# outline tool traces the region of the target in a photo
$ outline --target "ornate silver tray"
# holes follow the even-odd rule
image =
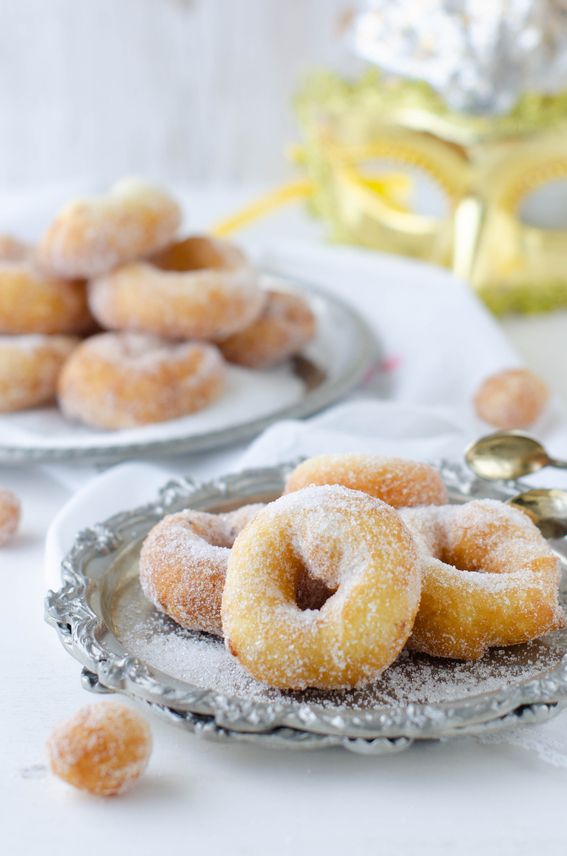
[[[106,463],[143,457],[197,452],[238,442],[258,434],[276,420],[304,417],[323,409],[344,396],[361,381],[372,362],[378,359],[380,351],[373,332],[354,309],[325,289],[277,274],[278,287],[299,291],[308,299],[317,318],[318,330],[315,340],[302,353],[291,361],[289,368],[266,373],[261,390],[248,388],[239,375],[243,370],[234,367],[229,412],[222,410],[223,400],[204,411],[178,420],[126,431],[95,431],[68,421],[53,407],[16,414],[1,414],[0,419],[0,464],[51,462],[79,463],[92,462]],[[273,403],[257,415],[251,415],[253,406],[271,390],[278,392],[272,398]],[[290,396],[289,384],[292,380],[301,391]],[[266,287],[272,275],[266,274]],[[262,373],[248,373],[259,377]]]
[[[226,510],[248,502],[274,499],[293,465],[250,470],[200,485],[186,478],[166,484],[156,502],[115,516],[80,533],[62,566],[63,584],[59,591],[47,593],[46,617],[68,652],[83,665],[83,684],[94,692],[119,692],[152,708],[170,721],[206,738],[266,744],[273,747],[302,748],[340,746],[356,752],[375,754],[398,751],[418,740],[437,740],[459,735],[478,735],[545,720],[559,711],[567,702],[567,630],[522,646],[493,650],[477,663],[458,663],[405,652],[377,682],[364,690],[326,693],[314,690],[294,693],[271,690],[245,674],[220,643],[203,634],[187,632],[156,611],[145,600],[138,584],[137,559],[143,536],[164,515],[187,507],[211,510]],[[444,462],[439,465],[454,503],[484,496],[505,499],[522,489],[521,482],[497,485],[479,480],[461,466]],[[553,543],[567,568],[566,542]],[[561,598],[567,604],[567,588]]]

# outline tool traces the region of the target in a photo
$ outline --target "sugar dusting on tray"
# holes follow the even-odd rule
[[[363,689],[327,692],[314,690],[292,693],[270,688],[253,679],[228,652],[220,641],[206,635],[183,630],[168,618],[152,610],[144,599],[136,580],[123,591],[120,604],[115,611],[116,621],[115,632],[128,651],[173,678],[223,694],[261,702],[292,701],[317,703],[329,708],[369,709],[382,705],[396,706],[414,702],[418,703],[450,701],[520,683],[556,665],[561,658],[561,646],[542,640],[508,649],[494,649],[479,661],[465,662],[436,659],[406,651],[387,669],[379,680]]]

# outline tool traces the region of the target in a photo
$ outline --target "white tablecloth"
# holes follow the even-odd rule
[[[24,469],[0,471],[0,481],[20,493],[25,511],[21,536],[0,554],[0,571],[6,586],[0,605],[0,672],[2,676],[0,798],[3,819],[0,835],[6,854],[59,853],[63,850],[113,855],[132,849],[144,853],[184,851],[215,854],[305,854],[313,852],[370,854],[383,853],[434,855],[451,854],[564,854],[567,840],[562,814],[567,771],[548,764],[523,748],[465,742],[417,746],[400,755],[381,758],[360,757],[343,752],[287,753],[207,743],[153,720],[155,747],[148,774],[131,793],[117,800],[98,800],[73,791],[50,776],[45,767],[44,742],[52,726],[91,699],[79,686],[79,668],[61,648],[53,632],[42,623],[43,578],[43,542],[48,525],[70,495],[56,472]],[[201,208],[203,224],[208,220],[203,200],[195,199],[195,209]],[[292,226],[299,234],[303,228],[299,221]]]

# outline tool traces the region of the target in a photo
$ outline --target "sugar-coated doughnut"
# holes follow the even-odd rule
[[[282,362],[300,351],[315,335],[316,319],[306,299],[297,294],[289,292],[269,290],[266,304],[259,318],[244,330],[221,342],[219,346],[226,359],[230,362],[257,369],[266,368]]]
[[[55,275],[67,278],[88,278],[100,275],[119,265],[151,254],[166,246],[173,240],[181,222],[181,212],[179,206],[168,194],[137,179],[124,179],[113,186],[105,195],[73,201],[64,207],[43,236],[38,248],[38,259],[43,268]]]
[[[524,369],[510,369],[492,375],[484,380],[474,397],[474,405],[478,416],[488,424],[504,430],[529,427],[540,417],[549,399],[550,392],[543,380],[530,370]]]
[[[423,563],[423,579],[420,605],[408,647],[435,656],[459,659],[478,659],[489,647],[513,645],[529,641],[562,627],[565,621],[558,600],[560,570],[559,561],[535,526],[523,512],[495,500],[476,500],[463,505],[401,510],[400,514],[414,537]]]
[[[59,377],[58,398],[63,414],[93,426],[108,429],[128,428],[177,418],[204,408],[221,394],[225,380],[225,364],[219,351],[211,344],[185,342],[170,342],[147,334],[133,333],[107,333],[90,337],[77,348],[66,363]]]
[[[218,514],[187,510],[167,516],[150,531],[143,544],[140,557],[140,583],[146,598],[156,607],[187,629],[203,631],[222,637],[221,602],[229,553],[236,536],[264,505],[254,504],[241,507],[233,512]]]
[[[125,793],[144,771],[151,755],[152,742],[150,729],[145,719],[133,710],[121,704],[101,702],[83,707],[72,718],[55,728],[47,744],[48,759],[53,773],[72,786],[99,796],[109,796]]]
[[[405,459],[360,453],[347,453],[345,454],[324,454],[310,458],[300,464],[288,477],[285,487],[287,493],[312,485],[339,484],[354,490],[359,490],[378,498],[395,508],[408,506],[427,505],[439,505],[447,502],[447,490],[438,472],[432,467],[426,464]]]
[[[230,554],[222,603],[222,623],[228,649],[253,676],[271,686],[293,689],[354,687],[371,681],[394,660],[408,639],[419,602],[421,574],[413,540],[396,511],[374,497],[336,485],[311,487],[280,498],[266,506],[237,537]],[[297,603],[296,590],[302,570],[319,579],[333,592],[320,609],[301,610]]]
[[[55,397],[58,378],[64,363],[78,344],[79,340],[75,337],[37,334],[13,336],[0,335],[0,412],[10,412],[22,410],[52,401]]]
[[[171,338],[193,338],[207,340],[219,340],[245,328],[257,318],[267,297],[258,284],[258,276],[241,251],[229,243],[205,237],[195,236],[175,245],[163,254],[149,261],[126,265],[92,282],[89,288],[89,299],[92,312],[103,326],[111,329],[140,330]]]
[[[11,490],[4,488],[0,488],[0,546],[4,546],[16,533],[19,527],[21,516],[21,505],[19,499]]]
[[[41,333],[52,334],[79,333],[89,329],[94,324],[87,305],[86,288],[84,282],[66,280],[48,276],[37,269],[32,260],[24,258],[0,258],[0,333],[15,334]]]

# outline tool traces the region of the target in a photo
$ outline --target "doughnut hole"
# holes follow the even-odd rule
[[[21,505],[17,496],[11,491],[5,488],[0,488],[0,546],[5,545],[16,533],[19,527],[21,516]]]
[[[303,611],[308,610],[320,610],[331,596],[336,592],[338,587],[330,587],[322,580],[316,577],[305,568],[301,568],[298,572],[295,589],[295,601],[299,609]]]
[[[474,404],[477,415],[490,425],[505,430],[529,427],[541,416],[549,398],[549,389],[542,379],[528,369],[511,369],[496,373],[485,379],[474,396]]]
[[[115,703],[99,703],[86,706],[54,730],[47,744],[47,751],[52,772],[64,781],[78,789],[102,796],[116,795],[125,792],[141,776],[147,765],[150,756],[152,743],[149,725],[138,713],[123,705]]]
[[[5,234],[0,234],[0,260],[5,261],[22,261],[32,257],[33,249],[30,245],[11,235]]]

